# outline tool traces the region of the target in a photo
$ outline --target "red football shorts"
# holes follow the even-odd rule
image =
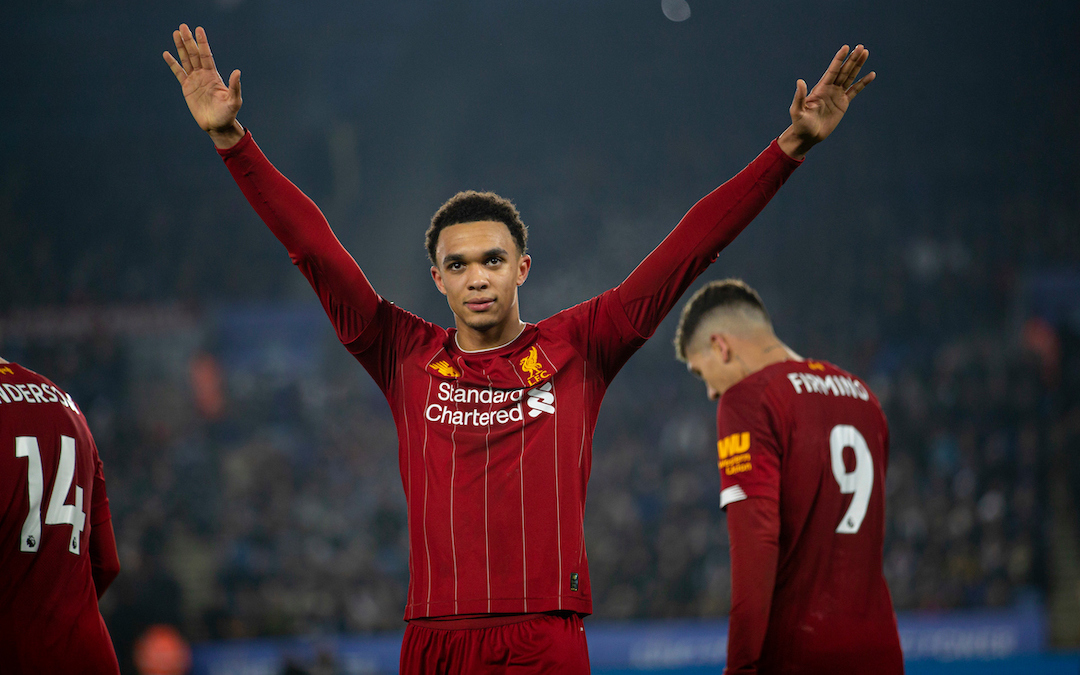
[[[526,675],[556,673],[567,675],[586,675],[590,672],[587,645],[581,616],[576,614],[563,615],[543,615],[524,621],[486,628],[432,628],[429,621],[423,626],[410,622],[405,632],[401,653],[400,675]]]

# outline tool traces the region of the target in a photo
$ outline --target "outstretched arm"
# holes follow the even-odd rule
[[[291,259],[313,286],[342,343],[350,346],[374,319],[380,299],[357,264],[337,239],[319,208],[268,161],[252,138],[237,121],[236,116],[241,106],[240,70],[233,70],[227,87],[217,71],[204,28],[198,27],[193,34],[185,23],[172,33],[178,57],[166,52],[162,55],[181,85],[184,98],[197,124],[210,135],[234,178],[251,205],[288,251]]]

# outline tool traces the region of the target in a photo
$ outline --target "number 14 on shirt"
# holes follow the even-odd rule
[[[76,555],[80,555],[80,539],[85,523],[83,488],[75,485],[75,504],[71,505],[65,503],[74,478],[75,468],[75,441],[73,437],[61,436],[61,451],[54,484],[45,518],[45,525],[72,525],[72,531],[68,551]],[[41,456],[37,437],[20,436],[15,439],[15,456],[28,458],[27,471],[27,489],[29,500],[29,510],[21,531],[20,552],[37,552],[40,545],[42,524],[40,511],[44,485]]]

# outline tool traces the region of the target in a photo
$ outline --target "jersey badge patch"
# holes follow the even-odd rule
[[[430,364],[429,367],[443,377],[457,378],[461,376],[461,372],[456,368],[445,360],[441,360]]]
[[[4,374],[13,375],[14,371],[9,367],[5,366],[0,366],[0,374]]]
[[[527,355],[519,361],[522,372],[528,375],[527,386],[532,386],[544,379],[550,376],[546,369],[546,367],[539,359],[537,347],[534,345],[530,349]]]
[[[751,470],[752,466],[751,458],[748,452],[750,448],[750,432],[734,433],[718,441],[718,468],[728,476]]]
[[[823,364],[811,361],[807,361],[807,365],[810,370],[823,371],[825,370],[825,366]]]

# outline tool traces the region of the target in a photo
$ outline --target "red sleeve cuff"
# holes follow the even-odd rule
[[[778,143],[779,137],[778,137],[772,141],[766,152],[780,156],[785,161],[793,168],[800,166],[805,161],[805,157],[802,159],[795,159],[791,157],[780,148]]]
[[[243,153],[249,145],[253,143],[251,131],[245,128],[245,133],[241,140],[234,145],[227,149],[215,148],[219,155],[224,159],[228,159],[232,157]]]

